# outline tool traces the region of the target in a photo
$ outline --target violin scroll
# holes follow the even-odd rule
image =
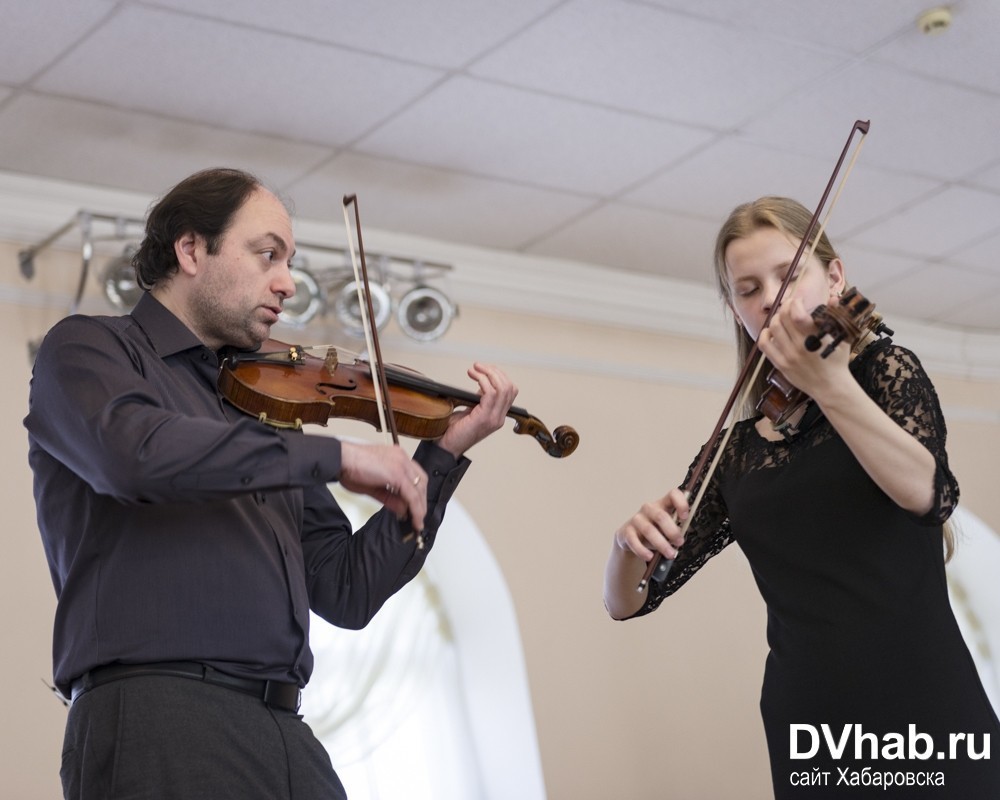
[[[515,419],[514,433],[532,436],[550,456],[557,458],[563,458],[574,452],[579,443],[579,436],[575,429],[567,425],[558,426],[552,434],[538,418],[519,409],[513,407],[507,415]]]

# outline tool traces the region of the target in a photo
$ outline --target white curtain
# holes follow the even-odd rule
[[[947,568],[949,592],[957,620],[978,669],[985,690],[998,714],[1000,714],[1000,582],[997,578],[1000,573],[1000,535],[972,513],[959,506],[952,518],[957,534],[957,545],[955,553]]]
[[[451,627],[437,589],[424,571],[390,600],[363,631],[340,630],[313,616],[311,643],[316,659],[314,674],[304,694],[302,712],[331,757],[353,800],[382,800],[387,798],[468,800],[485,796],[471,733]],[[337,487],[334,493],[355,526],[378,508],[371,501],[342,492]]]

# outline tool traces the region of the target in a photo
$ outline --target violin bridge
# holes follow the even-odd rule
[[[327,349],[324,365],[324,368],[332,375],[335,371],[339,363],[337,349],[332,347]]]

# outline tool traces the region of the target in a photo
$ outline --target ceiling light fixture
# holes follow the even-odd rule
[[[361,300],[356,281],[352,279],[339,286],[334,295],[334,311],[346,334],[361,339],[364,335],[363,319],[360,304]],[[389,321],[392,311],[392,302],[388,291],[384,286],[377,283],[369,283],[374,320],[376,329],[381,331]]]
[[[309,271],[308,264],[304,258],[298,257],[290,266],[289,271],[295,286],[295,291],[294,295],[284,300],[282,306],[283,310],[279,317],[281,322],[297,327],[304,327],[318,314],[325,309],[326,301],[325,292],[313,274]]]
[[[410,337],[419,341],[430,341],[441,337],[447,330],[458,309],[439,289],[424,285],[418,285],[405,293],[401,299],[397,311],[397,321],[403,331]]]
[[[949,29],[953,19],[951,10],[947,7],[937,7],[924,12],[918,16],[917,21],[918,26],[922,33],[929,35],[937,35]]]
[[[132,260],[138,248],[134,243],[130,243],[125,246],[123,253],[108,261],[103,270],[101,280],[105,296],[117,309],[124,311],[130,311],[138,302],[144,291],[138,283]]]

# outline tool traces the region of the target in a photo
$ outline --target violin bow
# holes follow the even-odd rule
[[[806,260],[812,256],[848,177],[860,152],[860,148],[870,128],[870,121],[856,120],[819,202],[813,214],[761,329],[761,333],[768,327],[796,273],[807,245],[810,249]],[[753,384],[766,359],[760,351],[757,338],[750,350],[717,423],[707,443],[716,442],[724,434],[716,447],[707,444],[683,489],[685,497],[689,499],[695,486],[700,487],[688,514],[680,526],[681,535],[685,535],[694,517],[731,434],[734,425],[729,425],[723,434],[723,428],[739,398],[743,397]],[[638,593],[646,590],[650,578],[660,583],[666,578],[674,562],[657,552],[647,564],[644,574],[637,587]],[[860,130],[861,138],[822,224],[817,228],[820,218],[855,136]]]
[[[372,373],[374,392],[382,431],[387,440],[391,437],[391,444],[399,445],[399,434],[389,396],[388,382],[381,352],[371,295],[363,245],[359,206],[356,194],[350,194],[343,197],[343,210],[349,250],[362,320],[362,326],[369,355],[369,367]],[[357,232],[357,253],[351,235],[351,224],[348,208],[352,204],[354,208],[355,225]],[[417,532],[417,548],[423,550],[424,540],[422,533]],[[411,537],[407,536],[404,541]]]

